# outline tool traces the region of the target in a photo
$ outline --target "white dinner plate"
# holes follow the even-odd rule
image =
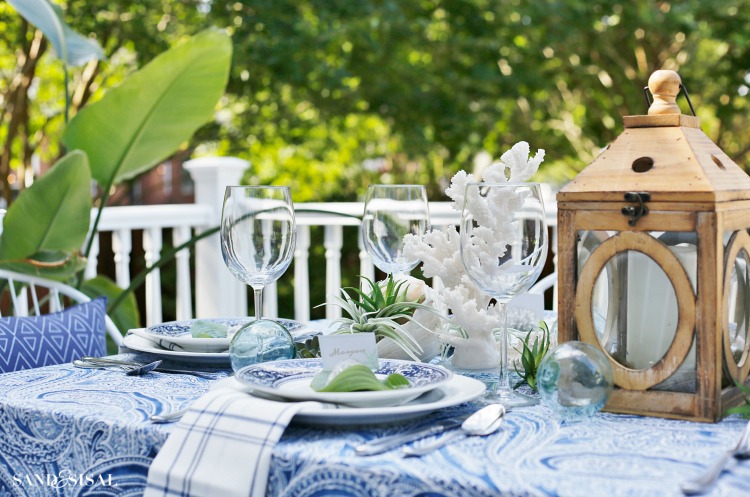
[[[410,383],[409,387],[388,390],[345,392],[319,392],[312,389],[310,384],[314,376],[322,370],[322,361],[318,359],[291,359],[256,364],[244,367],[235,373],[237,380],[255,391],[293,400],[310,400],[339,403],[357,407],[373,407],[401,405],[447,382],[452,377],[452,372],[440,366],[411,361],[388,359],[379,359],[379,368],[375,373],[376,377],[383,380],[388,374],[401,373]]]
[[[400,406],[382,407],[358,408],[331,404],[313,404],[307,405],[294,417],[292,421],[310,424],[333,426],[346,426],[368,424],[376,424],[398,422],[420,417],[440,409],[450,407],[469,402],[483,395],[486,388],[482,382],[462,375],[454,375],[446,383]],[[232,377],[218,381],[213,388],[230,388],[251,393],[251,388]]]
[[[141,334],[147,335],[165,349],[198,352],[226,352],[229,348],[231,340],[235,332],[244,325],[254,320],[254,317],[240,317],[236,318],[220,318],[196,319],[166,322],[146,328]],[[198,321],[226,328],[227,337],[207,338],[193,338],[191,328]],[[305,327],[303,323],[287,319],[277,318],[273,320],[285,327],[293,335],[299,335]]]
[[[198,364],[210,365],[220,367],[230,367],[230,360],[228,352],[220,353],[196,352],[173,350],[168,350],[161,347],[156,343],[150,340],[137,335],[129,334],[124,337],[122,344],[126,347],[135,351],[149,353],[157,356],[165,360],[169,360],[183,362],[188,362]]]

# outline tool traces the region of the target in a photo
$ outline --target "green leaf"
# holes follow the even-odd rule
[[[62,60],[66,67],[72,67],[81,66],[91,60],[105,58],[103,50],[96,40],[85,37],[71,29],[64,21],[62,11],[59,6],[51,3],[47,0],[8,0],[8,3],[14,7],[20,15],[30,23],[42,31],[52,45],[58,57]]]
[[[736,386],[738,387],[743,394],[746,399],[750,398],[750,388],[739,382],[735,381]]]
[[[108,307],[108,313],[118,329],[124,332],[131,329],[140,327],[140,318],[136,300],[134,294],[130,293],[115,310],[110,312]],[[106,296],[110,305],[123,291],[112,280],[104,276],[100,275],[85,281],[81,288],[82,292],[92,298],[100,296]]]
[[[328,378],[330,377],[331,371],[324,369],[315,374],[312,379],[309,387],[316,391],[320,391],[325,388],[328,382]]]
[[[360,364],[356,364],[348,367],[329,381],[326,386],[317,390],[323,392],[347,392],[360,391],[384,390],[389,389],[379,381],[371,370],[367,366]]]
[[[409,380],[404,376],[399,373],[391,373],[383,380],[383,384],[390,389],[407,388],[410,386]]]
[[[86,267],[86,260],[76,253],[71,254],[59,251],[43,251],[35,254],[26,259],[20,260],[8,260],[0,261],[0,268],[38,277],[59,281],[65,281]]]
[[[417,354],[421,352],[421,348],[417,349],[405,339],[403,335],[396,331],[385,327],[380,327],[375,330],[376,336],[379,336],[389,338],[396,344],[415,361],[420,361],[420,360]]]
[[[360,291],[359,293],[364,297],[367,302],[371,304],[371,310],[379,309],[383,307],[385,302],[385,298],[381,288],[378,284],[366,277],[362,276],[361,278],[369,284],[370,288],[370,293],[369,297],[364,293]]]
[[[725,414],[729,415],[730,414],[737,414],[745,418],[750,418],[750,405],[741,405],[743,406],[738,406],[730,408],[725,411]]]
[[[72,151],[65,156],[45,174],[34,182],[32,186],[22,192],[9,208],[3,222],[3,232],[0,238],[0,260],[22,260],[40,252],[73,252],[79,250],[85,239],[89,226],[91,207],[90,184],[90,174],[86,156],[80,151]]]
[[[346,287],[341,290],[349,299],[353,300],[348,292],[351,291],[358,299],[361,306],[367,311],[372,311],[378,309],[378,304],[376,300],[375,300],[359,289],[352,287]]]
[[[370,369],[370,368],[362,364],[355,364],[345,368],[328,382],[327,379],[331,374],[326,371],[322,371],[316,375],[311,383],[311,387],[317,391],[324,392],[345,392],[385,390],[401,388],[406,388],[410,386],[409,380],[402,375],[397,373],[390,374],[386,379],[381,382]]]
[[[295,340],[296,357],[301,358],[315,358],[320,357],[318,334],[302,341]]]
[[[521,355],[521,364],[524,370],[520,372],[514,364],[514,371],[521,377],[521,381],[512,387],[516,388],[525,382],[535,391],[537,390],[536,378],[541,361],[549,350],[550,340],[550,334],[546,323],[542,321],[539,326],[542,333],[540,338],[538,335],[534,340],[533,345],[528,345],[531,338],[531,333],[528,333],[525,338],[521,341],[522,349],[519,351]]]
[[[735,385],[740,391],[744,400],[744,404],[724,410],[724,415],[734,414],[738,414],[746,419],[750,418],[750,387],[745,386],[743,383],[734,380]]]
[[[190,328],[190,333],[193,338],[226,338],[228,334],[228,327],[225,325],[213,322],[201,320],[195,320]]]
[[[63,141],[68,148],[84,150],[88,155],[93,177],[102,185],[114,184],[133,177],[149,169],[173,153],[201,126],[212,118],[216,104],[223,93],[228,77],[231,58],[231,41],[227,35],[212,29],[200,33],[184,43],[165,52],[128,78],[118,87],[107,92],[102,99],[83,108],[71,121],[64,132]]]

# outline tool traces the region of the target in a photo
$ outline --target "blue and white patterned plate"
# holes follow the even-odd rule
[[[342,404],[353,407],[379,407],[400,405],[413,399],[448,382],[452,375],[450,371],[440,366],[410,361],[390,359],[380,359],[379,368],[375,373],[380,379],[392,373],[400,373],[408,379],[411,385],[407,388],[377,391],[343,392],[316,392],[310,386],[313,376],[322,370],[321,359],[291,359],[257,364],[240,369],[235,375],[236,379],[254,391],[292,400],[312,400]]]
[[[484,394],[486,388],[483,382],[465,376],[454,374],[449,381],[434,389],[429,391],[410,401],[397,406],[353,407],[342,406],[334,404],[314,403],[304,406],[294,417],[294,421],[308,424],[340,427],[344,426],[365,425],[384,423],[401,423],[409,419],[419,418],[437,410],[462,404],[473,400]],[[240,391],[247,391],[252,392],[245,384],[240,383],[234,376],[218,381],[212,385],[211,389],[228,388]]]
[[[149,327],[145,329],[146,334],[163,348],[170,350],[210,353],[223,353],[228,351],[231,339],[236,331],[242,326],[254,320],[254,317],[240,317],[238,318],[225,318],[197,319],[167,322]],[[191,328],[198,321],[226,327],[228,336],[224,338],[194,338],[191,334]],[[276,318],[275,321],[281,324],[294,336],[298,335],[306,327],[303,323],[287,319]]]

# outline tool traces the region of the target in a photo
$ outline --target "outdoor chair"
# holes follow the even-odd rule
[[[3,288],[0,303],[0,373],[69,362],[85,355],[104,355],[106,351],[107,334],[118,347],[122,341],[122,335],[106,313],[106,298],[92,299],[69,285],[39,277],[26,275],[6,270],[0,270],[0,284]]]

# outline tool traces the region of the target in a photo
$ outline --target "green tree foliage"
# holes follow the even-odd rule
[[[571,177],[622,131],[621,115],[646,113],[642,89],[652,71],[666,67],[680,71],[707,133],[740,164],[748,155],[746,77],[750,58],[742,26],[747,25],[750,2],[664,2],[468,0],[379,1],[351,2],[346,0],[306,1],[237,2],[215,5],[210,14],[218,23],[233,26],[236,49],[234,76],[230,85],[238,106],[232,130],[224,128],[224,152],[249,157],[256,165],[254,181],[268,181],[281,175],[288,183],[309,171],[338,175],[343,185],[357,185],[359,193],[371,177],[359,165],[381,157],[380,170],[389,174],[382,181],[415,181],[431,185],[433,199],[455,169],[472,167],[473,157],[483,149],[496,156],[520,139],[549,150],[541,178],[561,182]],[[374,129],[360,121],[367,116]]]
[[[70,79],[67,86],[64,70],[45,36],[22,18],[9,3],[0,2],[0,190],[6,202],[11,200],[10,182],[18,190],[25,188],[24,178],[32,169],[32,156],[36,155],[44,164],[53,164],[64,152],[60,139],[64,128],[65,94],[70,95],[71,116],[91,100],[98,100],[108,88],[118,85],[125,77],[188,34],[194,34],[201,30],[199,22],[193,23],[190,15],[197,12],[195,3],[146,0],[137,3],[71,0],[64,4],[64,21],[74,30],[98,41],[104,49],[106,61],[93,60],[82,67],[69,70]]]
[[[361,196],[369,182],[415,182],[427,184],[436,200],[456,169],[472,169],[476,155],[483,150],[496,157],[520,139],[548,152],[538,179],[559,182],[569,179],[622,131],[621,115],[645,114],[646,106],[642,91],[651,72],[663,68],[679,70],[707,134],[738,163],[747,165],[750,148],[748,93],[750,0],[705,1],[521,0],[240,0],[232,2],[148,0],[135,3],[106,0],[68,0],[65,5],[66,21],[77,31],[97,38],[109,60],[92,63],[73,75],[71,93],[79,107],[161,52],[176,39],[214,25],[231,31],[234,51],[230,84],[214,121],[195,136],[188,151],[246,157],[253,164],[247,182],[291,184],[297,200],[350,200]],[[35,74],[45,79],[29,102],[27,131],[17,134],[12,155],[17,167],[39,148],[60,155],[58,117],[63,101],[51,88],[63,79],[42,58]],[[1,92],[5,96],[24,59],[8,54],[29,53],[35,33],[0,3]],[[8,119],[3,117],[0,139],[6,140]],[[690,112],[683,98],[679,100],[685,114]]]

